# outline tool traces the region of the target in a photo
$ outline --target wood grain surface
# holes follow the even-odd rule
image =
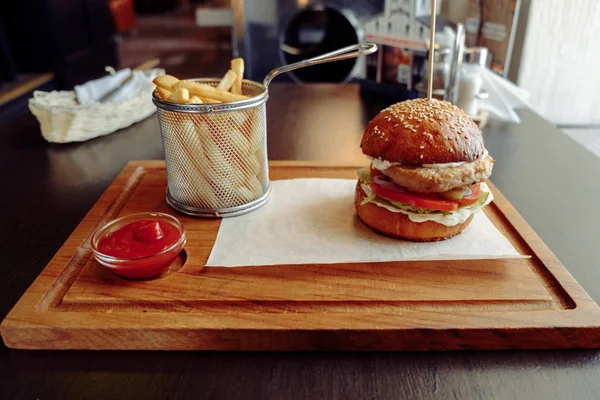
[[[486,210],[488,217],[522,254],[532,255],[532,259],[429,261],[223,268],[204,266],[215,240],[221,220],[196,219],[178,214],[165,204],[166,173],[163,161],[140,161],[129,164],[91,210],[1,325],[2,337],[8,347],[38,349],[281,350],[442,350],[532,348],[575,348],[600,347],[600,310],[501,194],[492,186],[496,199]],[[143,211],[159,211],[178,215],[186,228],[188,243],[178,263],[166,274],[153,280],[133,281],[122,279],[97,263],[91,254],[89,239],[95,229],[120,216]],[[272,180],[306,177],[354,178],[358,167],[308,162],[272,162],[270,171]]]

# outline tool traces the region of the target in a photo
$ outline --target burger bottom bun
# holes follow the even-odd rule
[[[433,221],[419,222],[414,222],[410,220],[408,216],[402,213],[393,212],[370,202],[363,205],[360,204],[366,196],[358,181],[355,193],[355,206],[358,216],[362,222],[376,232],[383,235],[406,240],[420,242],[438,241],[447,239],[460,233],[472,222],[473,214],[464,222],[453,226],[446,226]]]

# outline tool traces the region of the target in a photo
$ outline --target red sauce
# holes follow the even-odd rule
[[[98,244],[98,250],[102,253],[114,257],[130,259],[153,255],[166,249],[178,241],[181,236],[181,234],[177,228],[171,224],[163,221],[149,219],[131,222],[112,232],[101,239]]]

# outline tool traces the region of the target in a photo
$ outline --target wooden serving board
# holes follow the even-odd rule
[[[166,173],[163,161],[131,162],[103,195],[2,323],[1,332],[6,345],[13,348],[36,349],[269,350],[430,350],[600,347],[600,309],[502,195],[490,184],[496,200],[484,210],[490,219],[521,253],[531,255],[530,259],[400,262],[224,268],[204,267],[219,229],[220,220],[195,219],[178,214],[165,203]],[[140,211],[161,211],[176,215],[185,225],[188,237],[185,253],[166,275],[149,281],[130,281],[118,277],[94,261],[88,240],[95,228],[119,216]],[[273,180],[303,177],[355,178],[357,167],[316,165],[312,163],[271,162],[271,176]]]

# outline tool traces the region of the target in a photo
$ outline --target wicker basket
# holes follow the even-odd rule
[[[109,134],[123,128],[127,127],[148,117],[157,110],[152,101],[152,90],[142,91],[133,99],[118,103],[99,103],[84,105],[78,104],[75,93],[71,91],[57,91],[47,92],[35,91],[33,98],[29,100],[29,108],[36,117],[40,123],[42,135],[48,142],[59,143],[78,142]],[[159,74],[164,74],[164,70],[159,70]]]

